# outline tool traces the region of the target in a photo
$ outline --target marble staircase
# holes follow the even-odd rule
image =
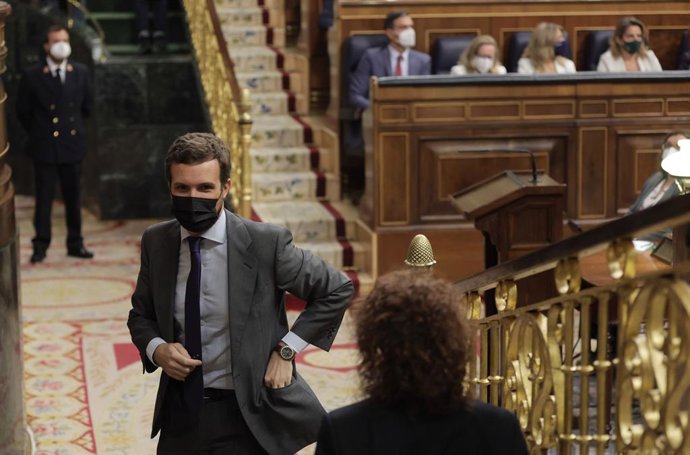
[[[347,272],[361,288],[368,289],[371,284],[371,258],[369,242],[370,235],[358,220],[357,210],[348,202],[341,200],[339,153],[337,136],[319,117],[308,117],[308,60],[296,50],[285,47],[284,0],[215,0],[216,9],[239,84],[250,89],[252,96],[252,111],[254,122],[252,132],[252,166],[253,218],[286,226],[291,230],[298,245],[317,254],[333,265]]]

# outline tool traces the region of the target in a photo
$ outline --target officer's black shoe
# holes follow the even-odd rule
[[[69,256],[86,259],[90,259],[94,257],[94,255],[91,251],[87,250],[83,245],[76,248],[69,248],[67,254]]]
[[[32,255],[29,261],[33,264],[41,262],[45,259],[46,255],[46,250],[37,249],[35,250],[34,250]]]

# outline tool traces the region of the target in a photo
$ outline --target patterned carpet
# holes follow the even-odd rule
[[[130,342],[126,321],[139,264],[139,240],[144,228],[157,220],[115,221],[99,221],[89,213],[84,214],[84,234],[87,247],[95,252],[96,260],[81,260],[67,257],[63,241],[65,234],[63,206],[55,204],[53,216],[53,242],[45,263],[30,265],[32,228],[33,200],[19,195],[16,200],[21,252],[21,291],[24,323],[25,395],[27,419],[36,439],[37,453],[42,455],[101,454],[154,454],[156,442],[148,439],[159,373],[143,375],[137,352]],[[357,360],[349,319],[347,315],[330,354],[311,347],[298,356],[299,370],[313,388],[327,409],[333,409],[354,401],[357,394],[355,367]],[[289,311],[291,320],[297,316],[297,311]],[[313,452],[311,447],[299,452],[306,454]]]

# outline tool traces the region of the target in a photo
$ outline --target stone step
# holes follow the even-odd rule
[[[337,160],[332,149],[303,146],[296,147],[270,147],[264,148],[252,147],[250,153],[252,157],[252,172],[257,173],[298,172],[305,172],[311,170],[318,170],[329,173],[338,173]]]
[[[242,47],[228,48],[231,59],[234,63],[236,71],[241,72],[254,72],[275,70],[278,68],[277,63],[277,56],[276,52],[265,46],[246,46]]]
[[[342,210],[342,203],[317,202],[313,201],[288,201],[280,203],[253,203],[253,208],[256,215],[263,221],[284,226],[291,230],[296,241],[303,242],[320,240],[341,240],[346,238],[352,241],[357,240],[357,218],[353,218],[351,212]]]
[[[283,88],[283,74],[279,71],[260,71],[256,72],[236,72],[236,78],[241,87],[249,88],[253,96],[257,93],[262,92],[270,92],[281,91]]]
[[[268,92],[266,93],[260,92],[252,94],[252,108],[251,112],[253,116],[278,115],[285,115],[289,114],[289,98],[288,93],[282,91],[280,92]]]
[[[271,28],[269,29],[262,25],[243,26],[245,27],[227,26],[222,27],[224,37],[228,46],[232,47],[237,46],[256,46],[268,44],[281,48],[285,46],[285,30],[280,28]]]
[[[266,147],[289,147],[304,145],[304,127],[298,122],[290,116],[260,116],[255,118],[252,128],[252,146],[261,148]]]
[[[235,8],[233,7],[217,7],[216,10],[220,23],[222,27],[229,26],[239,27],[240,26],[260,26],[264,25],[264,11],[255,5],[254,7]]]
[[[259,5],[259,0],[215,0],[215,4],[217,8],[253,8]],[[286,0],[264,0],[261,2],[264,8],[271,10],[279,10],[285,8],[284,1]]]
[[[322,199],[331,200],[338,200],[340,196],[340,179],[338,175],[329,173],[317,173],[309,171],[306,172],[276,173],[252,173],[252,182],[253,202],[272,202],[298,200],[303,201],[314,201]]]

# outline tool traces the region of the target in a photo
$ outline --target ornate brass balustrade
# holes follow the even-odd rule
[[[252,196],[251,183],[251,163],[250,154],[252,118],[250,112],[250,95],[247,89],[240,90],[235,76],[232,62],[225,43],[213,0],[184,0],[183,4],[186,12],[191,38],[214,133],[226,143],[231,152],[232,174],[232,202],[238,213],[245,217],[250,217]]]
[[[690,454],[690,286],[687,279],[690,274],[690,261],[679,259],[668,270],[636,275],[635,251],[631,239],[662,227],[685,226],[690,222],[690,195],[685,195],[634,215],[627,217],[494,268],[458,283],[476,331],[470,352],[477,354],[468,367],[467,387],[471,396],[515,411],[533,453],[555,452],[562,454],[595,453]],[[515,309],[521,278],[551,269],[560,296]],[[582,290],[581,258],[605,247],[610,278],[606,284]],[[496,288],[497,315],[482,318],[482,292]]]

